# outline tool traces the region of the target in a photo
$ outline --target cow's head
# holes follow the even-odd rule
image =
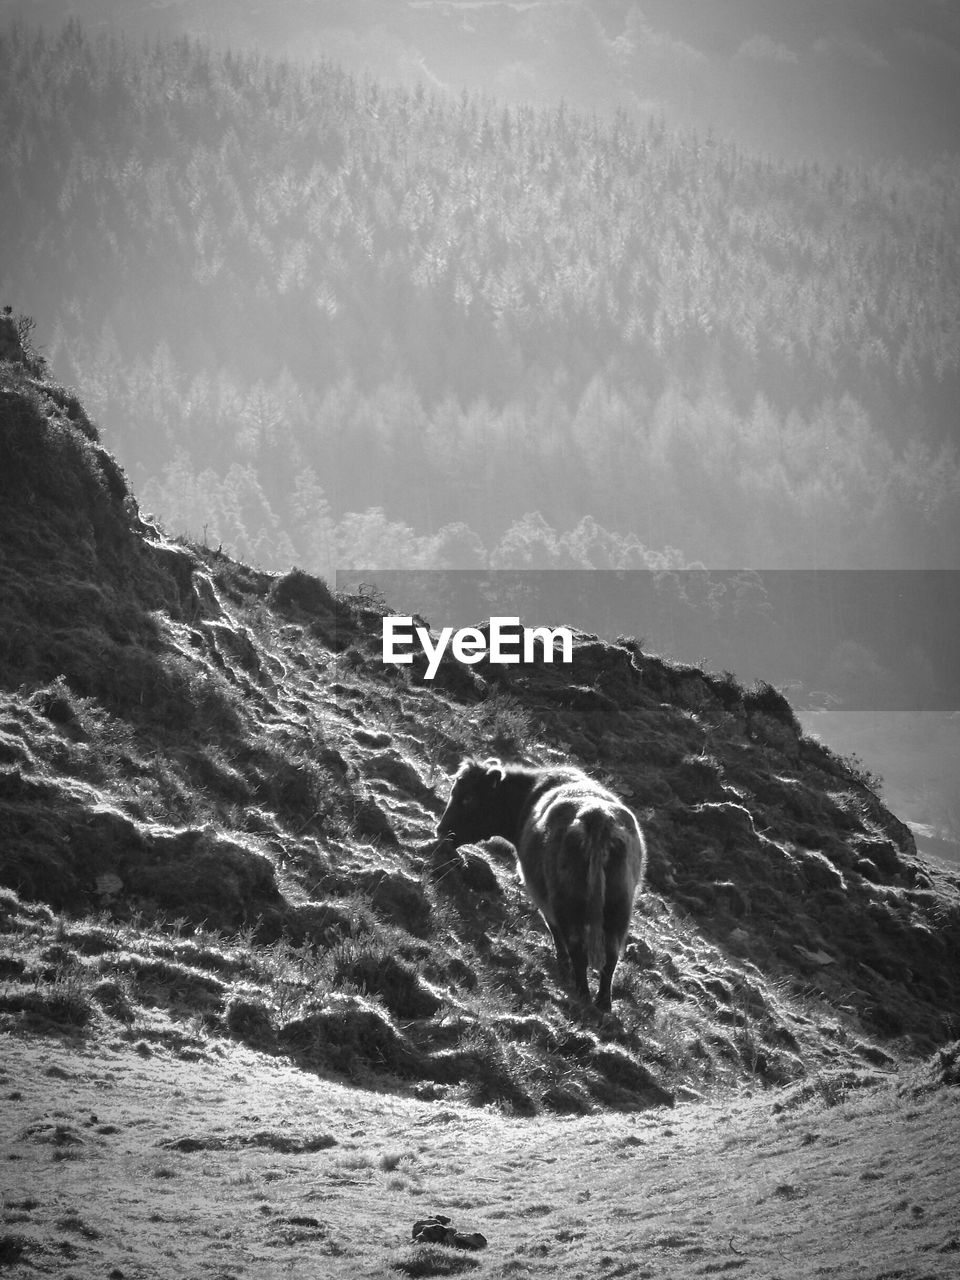
[[[497,833],[500,811],[498,789],[506,775],[500,760],[492,759],[482,762],[466,759],[455,776],[449,800],[437,827],[437,837],[449,839],[456,848],[464,844],[483,839]]]

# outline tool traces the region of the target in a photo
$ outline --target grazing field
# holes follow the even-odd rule
[[[744,1093],[642,1113],[520,1119],[491,1110],[445,1105],[348,1087],[236,1046],[212,1043],[192,1061],[141,1044],[5,1036],[3,1043],[0,1263],[9,1277],[53,1275],[136,1277],[423,1276],[435,1275],[681,1278],[728,1274],[765,1280],[820,1276],[945,1280],[956,1275],[960,1251],[956,1154],[960,1131],[956,1054],[902,1075],[826,1074],[785,1090]],[[471,1251],[410,1241],[413,1222],[437,1214],[487,1239],[486,1249]]]

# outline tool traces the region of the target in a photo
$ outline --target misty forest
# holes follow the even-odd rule
[[[15,24],[0,35],[1,298],[36,316],[38,344],[59,378],[74,383],[127,472],[142,507],[166,526],[274,570],[296,563],[317,574],[350,567],[953,567],[960,538],[960,469],[955,432],[960,382],[960,166],[954,155],[915,170],[900,162],[858,167],[754,158],[729,141],[634,115],[507,104],[474,93],[390,86],[323,62],[306,67],[254,53],[222,52],[188,38],[134,42],[68,25],[45,35]]]

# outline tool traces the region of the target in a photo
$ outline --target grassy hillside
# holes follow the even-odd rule
[[[43,344],[107,430],[143,504],[171,526],[272,570],[296,561],[311,569],[528,564],[538,558],[524,517],[536,506],[565,565],[591,567],[701,561],[713,567],[952,567],[960,534],[960,474],[955,441],[960,341],[957,166],[949,157],[921,172],[777,164],[655,119],[583,115],[562,104],[537,110],[475,95],[392,87],[323,62],[309,68],[178,39],[137,48],[72,25],[43,36],[18,27],[0,33],[0,158],[8,187],[0,218],[4,255],[0,291],[43,320]],[[604,535],[592,550],[574,533],[591,516]]]
[[[448,660],[433,683],[380,661],[380,605],[361,596],[338,598],[308,574],[267,575],[212,551],[171,540],[139,516],[134,498],[79,402],[22,359],[7,318],[0,421],[0,612],[0,817],[4,951],[0,1013],[8,1033],[101,1035],[192,1056],[219,1040],[239,1040],[312,1071],[422,1096],[500,1103],[520,1113],[644,1107],[743,1084],[788,1085],[828,1069],[892,1068],[955,1037],[960,1009],[960,879],[917,858],[910,834],[847,764],[801,733],[788,703],[774,690],[667,664],[630,641],[609,645],[578,632],[573,667],[464,668]],[[510,847],[496,842],[452,856],[431,839],[452,771],[467,751],[533,761],[574,760],[611,784],[637,810],[651,838],[651,866],[615,991],[615,1018],[599,1019],[557,984],[548,937],[517,885]]]
[[[955,1152],[960,1108],[956,1054],[943,1050],[930,1065],[892,1077],[874,1070],[827,1073],[789,1089],[630,1115],[518,1119],[496,1112],[364,1092],[301,1072],[235,1044],[209,1040],[193,1059],[141,1041],[125,1046],[106,1033],[77,1046],[69,1041],[8,1041],[0,1070],[0,1140],[11,1157],[0,1166],[0,1250],[6,1274],[20,1280],[45,1275],[197,1276],[226,1273],[247,1280],[302,1274],[341,1280],[470,1274],[480,1278],[690,1280],[731,1272],[746,1280],[798,1280],[828,1275],[954,1280],[957,1260]],[[471,1250],[411,1239],[416,1223],[441,1213],[463,1237],[481,1233],[487,1247]]]

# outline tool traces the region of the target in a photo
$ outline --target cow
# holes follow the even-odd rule
[[[635,893],[643,878],[646,856],[644,837],[633,813],[611,792],[577,768],[504,765],[498,758],[480,762],[467,758],[456,773],[448,803],[437,827],[437,837],[456,847],[498,835],[515,845],[524,885],[552,934],[561,975],[571,975],[577,995],[589,1001],[588,963],[600,972],[596,1005],[602,1012],[611,1010],[611,985],[630,924]]]

